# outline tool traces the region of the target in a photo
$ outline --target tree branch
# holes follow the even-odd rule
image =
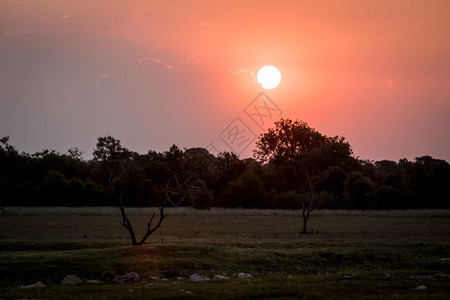
[[[137,245],[136,240],[135,234],[131,223],[127,216],[126,215],[125,210],[122,199],[122,195],[120,195],[118,199],[119,201],[121,214],[122,216],[122,223],[121,223],[128,231],[130,235],[132,242],[132,244],[136,246]]]

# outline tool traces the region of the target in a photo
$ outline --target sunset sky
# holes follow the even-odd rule
[[[421,0],[263,1],[230,0],[226,1],[181,0],[177,1],[49,0],[0,0],[0,137],[10,136],[10,143],[22,151],[33,152],[48,148],[62,153],[77,146],[90,158],[98,136],[111,135],[121,140],[123,145],[142,154],[149,150],[166,151],[173,144],[183,147],[202,147],[224,151],[234,150],[243,157],[251,157],[255,137],[280,117],[302,120],[323,134],[344,136],[359,158],[372,160],[413,158],[424,155],[450,160],[450,0]],[[283,79],[277,88],[265,91],[269,98],[261,99],[262,87],[254,80],[258,69],[271,64],[280,70]],[[255,115],[255,106],[262,115]]]

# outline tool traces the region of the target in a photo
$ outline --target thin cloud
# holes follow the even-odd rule
[[[95,31],[96,34],[105,35],[109,37],[112,37],[122,35],[129,36],[132,34],[128,31],[123,29],[117,28],[111,28],[113,29],[103,30],[99,30]]]
[[[148,57],[144,57],[139,59],[139,64],[142,64],[146,62],[150,62],[155,64],[159,64],[163,66],[167,69],[171,69],[174,67],[171,65],[166,63],[160,59]]]
[[[227,69],[228,72],[233,74],[234,75],[239,75],[241,73],[248,73],[252,78],[254,82],[257,82],[256,77],[253,71],[249,69],[238,69],[234,71],[232,69],[228,68]]]
[[[188,56],[186,59],[185,63],[188,67],[190,65],[192,61],[193,61],[198,64],[216,63],[217,64],[221,66],[228,72],[236,76],[240,74],[241,73],[248,73],[256,84],[256,77],[253,71],[249,69],[235,69],[235,70],[223,63],[218,61],[203,61],[198,58],[199,57],[193,56]]]
[[[70,16],[69,14],[66,14],[62,16],[59,18],[62,20],[68,19]]]
[[[103,80],[104,79],[108,78],[115,73],[119,72],[119,71],[128,66],[125,64],[122,63],[118,64],[108,72],[107,70],[105,73],[100,74],[100,76]]]
[[[195,56],[188,56],[186,59],[185,63],[188,67],[192,59],[193,60],[197,63],[200,64],[206,63],[200,60]]]
[[[403,77],[403,74],[400,75],[392,78],[382,79],[383,83],[389,88],[393,88],[394,87],[394,83]]]

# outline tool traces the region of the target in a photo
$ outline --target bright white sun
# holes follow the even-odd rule
[[[264,66],[258,71],[257,76],[257,82],[265,89],[272,89],[278,86],[281,80],[281,74],[278,69],[272,66]]]

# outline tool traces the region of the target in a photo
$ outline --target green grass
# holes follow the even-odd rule
[[[450,223],[449,210],[369,212],[347,211],[316,211],[309,222],[309,235],[300,235],[300,214],[296,211],[231,210],[215,209],[204,211],[181,209],[168,210],[167,217],[161,229],[151,236],[146,245],[132,248],[126,231],[120,224],[120,215],[112,208],[95,208],[91,211],[87,208],[7,208],[0,218],[0,271],[1,277],[0,298],[93,299],[137,299],[160,298],[233,299],[296,298],[315,299],[319,298],[356,299],[366,298],[419,299],[426,298],[441,299],[450,298],[450,258]],[[151,209],[130,209],[130,216],[138,236],[143,233]],[[211,276],[218,274],[232,277],[229,281],[194,283],[187,280],[175,281],[171,277],[180,276],[187,278],[194,273]],[[76,274],[84,280],[99,279],[102,284],[94,286],[84,284],[74,287],[60,286],[61,281],[67,274]],[[133,271],[137,272],[142,280],[134,284],[118,285],[110,283],[113,277]],[[23,290],[18,287],[40,280],[48,286],[43,290]],[[248,272],[255,278],[243,280],[235,277],[238,272]],[[150,276],[168,277],[168,281],[150,281]],[[412,289],[423,284],[429,288],[425,291],[416,291]]]

